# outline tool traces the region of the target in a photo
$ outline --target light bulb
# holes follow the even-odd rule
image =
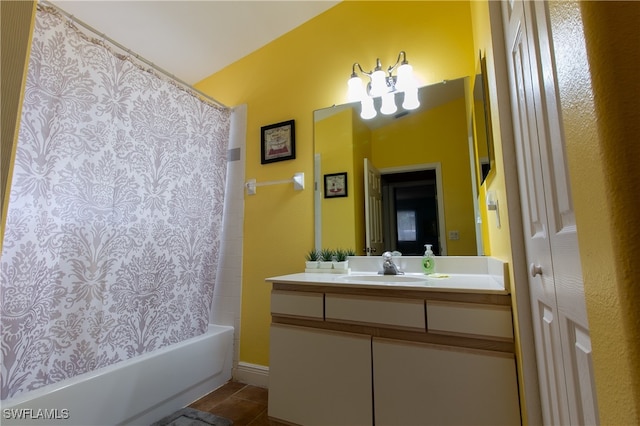
[[[385,72],[381,70],[375,70],[371,75],[371,84],[370,95],[373,97],[377,97],[382,95],[387,92],[388,92],[388,88],[386,84]]]
[[[418,97],[418,89],[416,88],[405,90],[404,95],[404,99],[402,107],[407,110],[412,110],[418,108],[420,104]]]
[[[405,63],[398,68],[397,75],[396,89],[399,91],[403,91],[408,90],[416,86],[413,75],[413,71],[412,66],[407,63]]]
[[[382,114],[389,115],[395,113],[397,110],[394,93],[390,92],[382,95],[382,105],[380,111]]]
[[[368,97],[364,97],[361,101],[361,115],[360,113],[361,118],[368,120],[376,116],[376,112],[374,106],[373,98],[366,96]]]
[[[366,94],[363,87],[361,78],[356,76],[350,78],[348,82],[348,92],[347,96],[348,98],[348,102],[352,102],[359,101],[364,98]]]

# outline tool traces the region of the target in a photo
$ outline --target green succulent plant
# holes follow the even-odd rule
[[[307,261],[318,261],[320,256],[317,250],[315,249],[313,249],[308,251],[305,257]]]
[[[323,261],[332,261],[334,257],[335,253],[334,250],[325,248],[326,249],[321,249],[319,254],[320,256],[320,260]]]
[[[349,251],[345,250],[339,248],[335,250],[335,260],[339,262],[342,262],[347,260],[348,252]]]

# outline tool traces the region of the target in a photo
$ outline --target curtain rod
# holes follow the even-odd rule
[[[179,84],[185,88],[204,98],[218,106],[227,109],[232,109],[231,108],[192,86],[173,74],[160,67],[124,46],[88,24],[82,21],[73,15],[63,10],[56,5],[46,0],[39,0],[39,3],[52,8],[75,23],[83,27],[105,41],[130,55]]]

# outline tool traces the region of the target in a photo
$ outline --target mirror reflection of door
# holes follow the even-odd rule
[[[441,254],[439,231],[436,174],[435,170],[424,170],[421,171],[386,174],[382,174],[382,191],[384,235],[384,240],[388,250],[397,250],[404,255],[421,256],[424,252],[424,244],[431,244],[433,252],[437,255]]]
[[[383,229],[383,225],[384,219],[382,211],[382,197],[381,174],[375,167],[368,158],[364,158],[364,189],[365,195],[364,199],[365,217],[365,250],[367,256],[381,255],[384,250]]]

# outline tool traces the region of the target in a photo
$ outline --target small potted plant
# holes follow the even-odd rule
[[[320,256],[319,263],[319,268],[322,269],[332,269],[333,265],[334,251],[331,249],[324,248],[326,249],[321,249],[319,255]]]
[[[305,264],[305,268],[308,269],[317,269],[319,266],[319,254],[317,250],[313,249],[308,251],[305,257],[306,261]]]
[[[344,250],[339,248],[340,249],[335,250],[334,256],[333,267],[334,269],[347,270],[348,268],[348,261],[347,257],[349,252],[348,250]]]

